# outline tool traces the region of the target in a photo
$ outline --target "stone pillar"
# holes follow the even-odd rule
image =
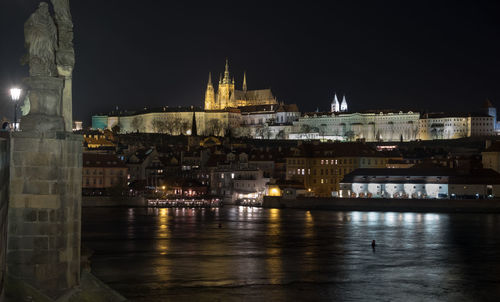
[[[40,77],[31,77],[26,80],[29,90],[30,110],[28,115],[22,117],[20,127],[22,131],[44,132],[51,131],[64,131],[64,120],[61,114],[61,108],[64,79],[52,77],[38,76]]]
[[[82,146],[81,136],[65,132],[39,132],[30,131],[12,133],[10,148],[9,220],[8,231],[7,264],[8,285],[6,289],[7,297],[13,297],[25,302],[28,296],[33,297],[33,291],[54,300],[79,285],[80,277],[81,204]]]
[[[3,138],[0,138],[0,301],[3,301],[4,294],[4,290],[6,266],[6,256],[7,248],[6,244],[7,242],[8,202],[9,172],[8,147],[7,140]]]

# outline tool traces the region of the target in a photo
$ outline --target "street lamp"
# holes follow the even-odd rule
[[[14,117],[13,123],[14,127],[13,131],[17,131],[16,130],[17,114],[18,104],[22,90],[18,88],[11,88],[10,91],[12,100],[14,103],[15,104]]]

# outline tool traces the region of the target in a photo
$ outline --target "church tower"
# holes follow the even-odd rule
[[[216,109],[214,88],[212,82],[211,77],[211,73],[209,73],[209,77],[208,81],[207,88],[205,96],[205,110],[214,110]]]
[[[224,109],[227,107],[236,107],[238,104],[233,104],[234,96],[234,80],[230,80],[229,67],[228,60],[226,59],[225,71],[223,79],[219,83],[217,94],[217,109]]]
[[[244,72],[243,83],[243,84],[242,88],[245,93],[247,90],[247,85],[246,76],[246,72]]]
[[[334,99],[331,104],[331,112],[340,112],[340,104],[338,100],[337,96],[335,93]]]
[[[348,111],[348,107],[345,95],[344,94],[343,99],[340,107],[340,111],[342,112],[346,112]]]

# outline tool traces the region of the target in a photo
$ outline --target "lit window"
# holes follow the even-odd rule
[[[231,178],[234,179],[235,175],[234,173],[231,173]]]

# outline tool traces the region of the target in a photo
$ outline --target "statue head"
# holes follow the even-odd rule
[[[39,10],[47,11],[47,12],[49,11],[49,7],[48,3],[44,2],[41,2],[39,5]]]

